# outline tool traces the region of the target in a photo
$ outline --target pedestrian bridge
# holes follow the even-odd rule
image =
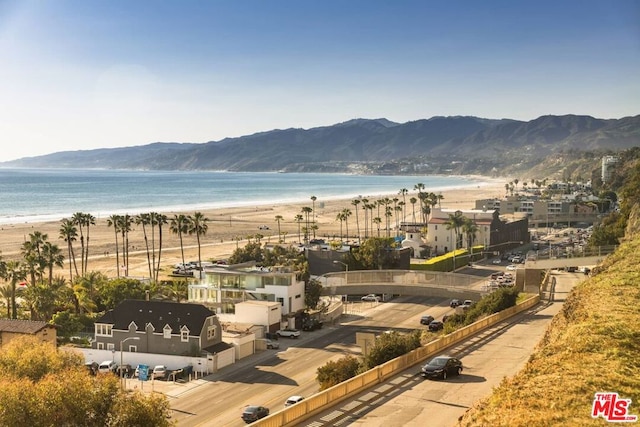
[[[360,270],[356,271],[328,273],[319,278],[323,287],[321,295],[330,296],[334,295],[367,294],[371,293],[378,294],[416,295],[421,296],[478,300],[486,292],[483,288],[486,278],[476,276],[446,272],[441,272],[406,270]]]

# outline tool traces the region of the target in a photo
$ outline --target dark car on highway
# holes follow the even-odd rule
[[[265,407],[255,405],[251,405],[244,408],[241,418],[248,424],[256,421],[269,415],[269,409]]]
[[[454,308],[462,304],[460,300],[458,299],[452,299],[449,305],[450,305],[451,308]]]
[[[429,323],[428,328],[430,331],[435,332],[443,329],[444,328],[444,324],[442,321],[434,320],[433,321]]]
[[[421,368],[421,375],[423,378],[436,379],[446,379],[452,375],[460,375],[463,369],[462,362],[458,359],[450,356],[442,355],[443,356],[438,356],[432,359],[425,365]]]
[[[434,322],[434,317],[430,315],[425,315],[421,317],[420,322],[423,325],[429,325],[433,320]]]

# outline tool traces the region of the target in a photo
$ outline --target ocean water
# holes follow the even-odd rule
[[[410,176],[386,176],[304,173],[254,173],[191,171],[140,171],[81,169],[0,169],[0,224],[48,221],[69,217],[76,212],[90,213],[97,218],[103,218],[113,214],[135,214],[152,211],[161,213],[178,211],[191,212],[212,208],[246,206],[271,205],[279,203],[308,201],[311,207],[311,196],[316,196],[316,206],[324,200],[343,198],[372,197],[397,193],[404,188],[415,195],[414,185],[423,183],[426,192],[438,192],[453,188],[462,188],[486,184],[486,180],[471,177],[414,175]]]

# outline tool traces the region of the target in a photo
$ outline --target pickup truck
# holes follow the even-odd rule
[[[301,334],[300,330],[294,329],[283,329],[277,331],[276,334],[280,337],[298,338]]]

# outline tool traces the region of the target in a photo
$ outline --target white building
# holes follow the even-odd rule
[[[431,211],[428,221],[427,232],[427,242],[433,249],[434,253],[441,254],[450,251],[454,249],[455,233],[454,229],[447,229],[447,223],[450,214],[454,215],[459,210],[464,217],[471,219],[478,228],[473,244],[487,246],[491,244],[491,225],[496,215],[495,210],[483,209],[445,209],[434,207]],[[462,244],[458,244],[458,248],[467,246],[465,237],[457,236],[462,240]]]
[[[243,264],[227,266],[218,265],[204,268],[199,283],[190,284],[188,288],[188,301],[200,303],[215,311],[221,320],[245,322],[248,320],[237,317],[236,304],[247,301],[256,301],[277,302],[281,308],[281,315],[286,316],[304,309],[304,300],[305,282],[296,280],[296,273],[287,268],[265,268],[255,267],[252,263]]]
[[[615,167],[615,166],[619,161],[618,157],[614,156],[605,156],[602,158],[601,173],[601,178],[603,183],[610,181],[611,172]]]

